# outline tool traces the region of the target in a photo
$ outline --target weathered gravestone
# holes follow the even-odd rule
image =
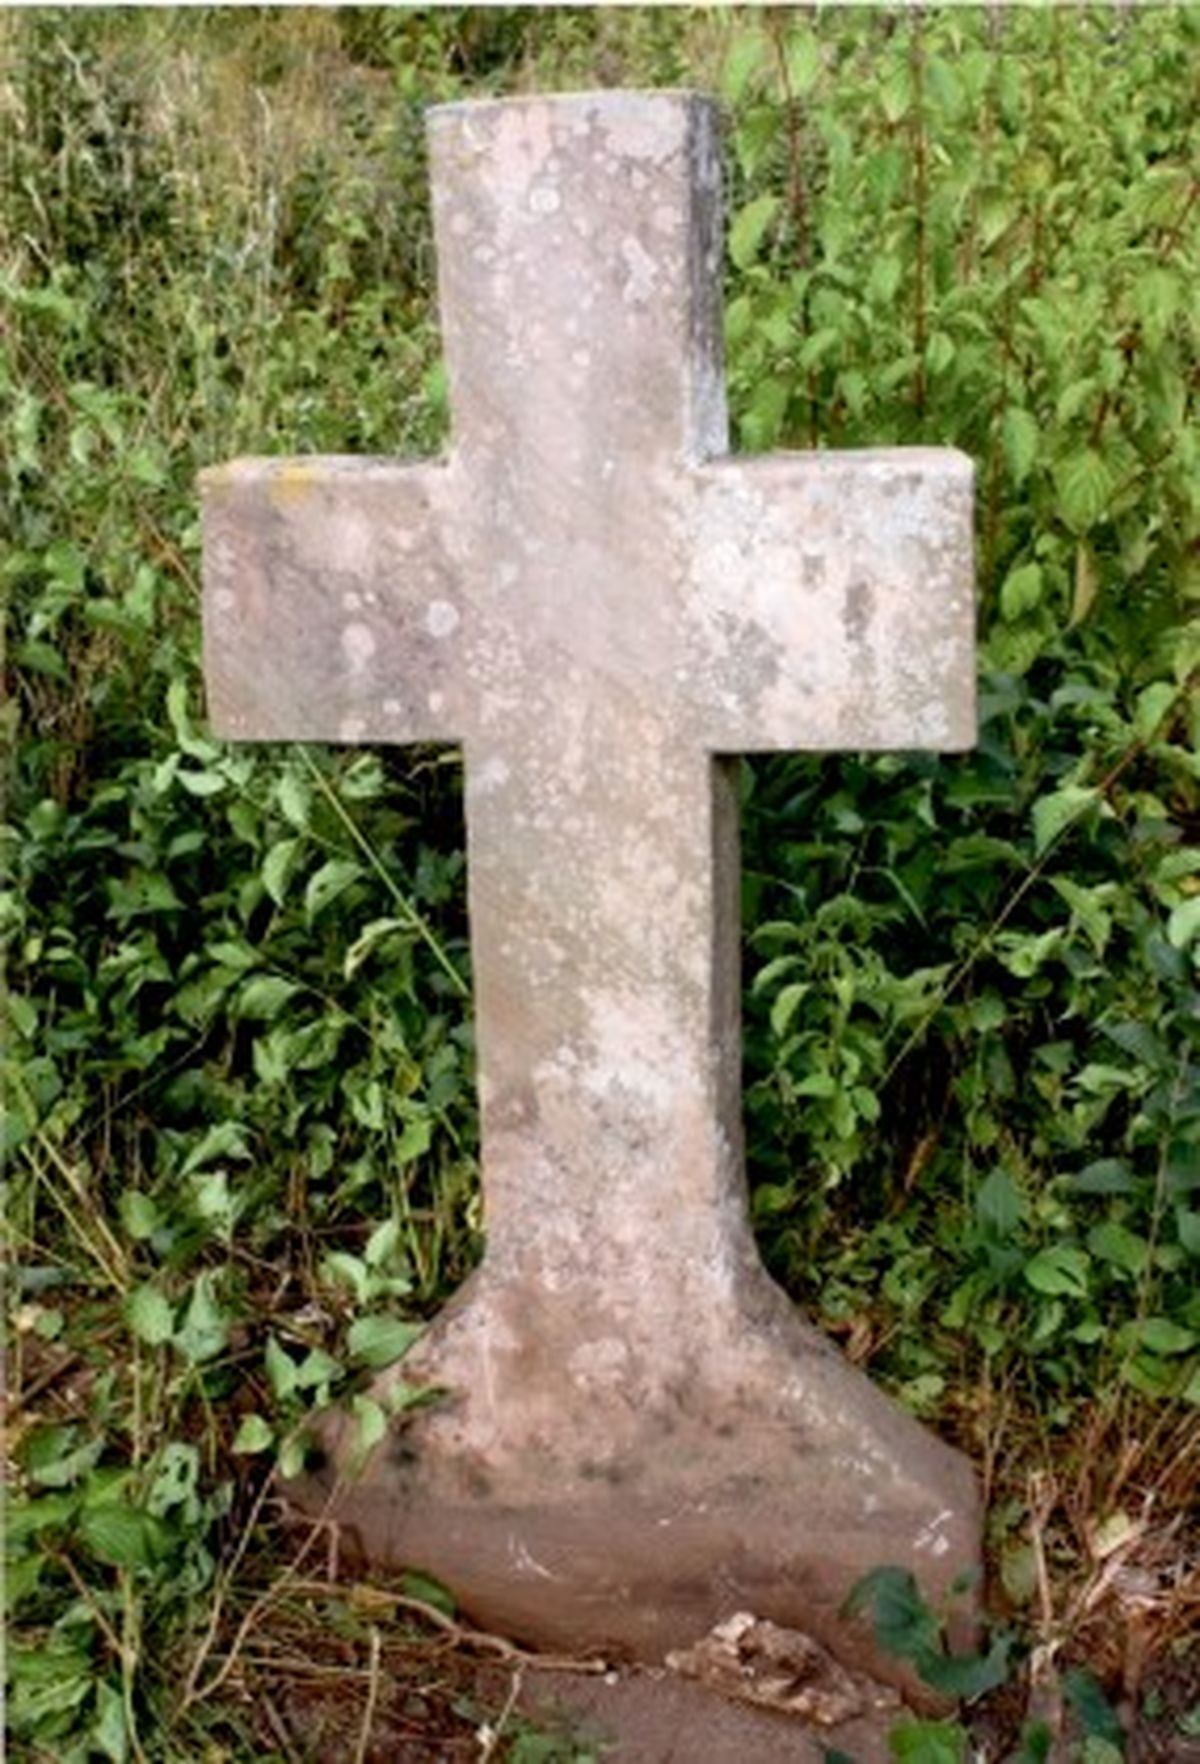
[[[720,353],[720,189],[715,109],[693,94],[613,92],[447,106],[430,115],[440,302],[453,408],[454,444],[443,463],[335,458],[241,460],[204,474],[206,667],[214,725],[235,739],[464,743],[487,1243],[486,1261],[397,1371],[405,1381],[442,1386],[444,1398],[397,1422],[355,1477],[346,1426],[334,1451],[347,1475],[332,1510],[371,1558],[432,1570],[478,1620],[554,1646],[660,1657],[741,1608],[827,1639],[843,1657],[872,1658],[864,1633],[839,1614],[848,1587],[873,1564],[907,1565],[932,1596],[977,1558],[977,1500],[967,1463],[899,1410],[800,1319],[761,1267],[747,1222],[740,1122],[737,811],[733,754],[751,750],[957,748],[973,741],[971,464],[956,451],[922,449],[728,458]]]

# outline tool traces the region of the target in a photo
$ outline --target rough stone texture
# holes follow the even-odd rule
[[[445,1399],[403,1420],[336,1498],[335,1513],[371,1557],[423,1566],[451,1584],[475,1619],[550,1645],[659,1660],[739,1609],[810,1632],[846,1658],[871,1661],[870,1643],[838,1610],[855,1577],[881,1561],[910,1565],[932,1595],[978,1556],[976,1492],[966,1463],[899,1410],[803,1322],[762,1270],[747,1222],[741,1148],[736,803],[732,753],[768,749],[963,748],[974,739],[970,461],[948,449],[727,458],[719,334],[720,189],[714,108],[689,93],[612,93],[447,106],[430,118],[441,310],[454,412],[454,446],[441,464],[331,459],[239,461],[204,474],[206,666],[214,724],[226,736],[380,743],[432,739],[464,743],[487,1237],[485,1263],[397,1371],[445,1389]],[[299,1493],[319,1505],[334,1469]],[[336,1421],[329,1431],[334,1462],[346,1460]]]
[[[823,1764],[833,1749],[859,1764],[888,1764],[893,1757],[886,1735],[906,1711],[861,1715],[827,1729],[729,1700],[708,1687],[670,1674],[642,1668],[607,1677],[529,1673],[522,1686],[517,1707],[553,1732],[561,1724],[579,1743],[593,1745],[602,1764]],[[507,1689],[503,1674],[492,1674],[492,1703],[502,1703]]]

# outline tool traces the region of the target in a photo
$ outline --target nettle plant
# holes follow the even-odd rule
[[[984,669],[979,750],[958,761],[756,762],[747,786],[745,887],[751,966],[748,1078],[756,1215],[776,1268],[865,1353],[906,1323],[882,1363],[916,1408],[937,1414],[963,1355],[1018,1369],[1062,1419],[1111,1372],[1148,1394],[1200,1397],[1196,1271],[1198,1158],[1194,994],[1197,901],[1196,629],[1188,619],[1200,588],[1200,496],[1194,418],[1197,317],[1185,294],[1196,270],[1200,187],[1186,136],[1197,21],[1173,15],[1147,31],[1109,16],[944,13],[922,16],[769,17],[732,34],[724,71],[735,185],[727,336],[739,436],[746,447],[931,442],[959,445],[977,460]],[[1129,107],[1103,104],[1095,83],[1118,69],[1132,82]]]

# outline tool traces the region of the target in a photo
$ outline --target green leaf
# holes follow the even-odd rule
[[[846,1612],[852,1616],[870,1610],[877,1644],[885,1652],[897,1658],[911,1660],[919,1664],[941,1654],[941,1640],[937,1619],[925,1601],[910,1570],[886,1565],[872,1570],[855,1584],[846,1602]]]
[[[310,923],[343,892],[363,876],[362,866],[352,860],[332,859],[327,862],[310,878],[305,891],[305,914]]]
[[[190,794],[199,798],[208,798],[220,793],[227,787],[228,780],[220,771],[209,769],[201,771],[187,771],[180,769],[175,772],[175,780]]]
[[[32,1538],[61,1532],[73,1521],[80,1507],[80,1494],[74,1493],[58,1493],[34,1499],[17,1498],[9,1500],[5,1516],[5,1533],[8,1546],[14,1546]]]
[[[1034,804],[1032,813],[1035,841],[1035,855],[1039,857],[1060,837],[1065,830],[1078,820],[1101,799],[1097,787],[1071,784],[1039,798]]]
[[[407,1121],[401,1134],[392,1147],[392,1156],[397,1165],[403,1165],[422,1157],[428,1152],[431,1141],[433,1124],[428,1117],[417,1115]]]
[[[1172,1197],[1191,1193],[1200,1187],[1200,1142],[1177,1140],[1170,1146],[1164,1173],[1168,1191]]]
[[[936,331],[930,336],[925,355],[926,365],[931,375],[939,375],[945,373],[952,364],[957,353],[953,341],[945,332]]]
[[[730,105],[736,105],[743,95],[751,79],[762,63],[767,48],[765,35],[760,31],[749,29],[734,33],[722,67],[720,81],[722,98]]]
[[[1094,1161],[1078,1172],[1071,1179],[1073,1184],[1080,1192],[1094,1194],[1120,1194],[1136,1192],[1138,1184],[1125,1160],[1109,1158]]]
[[[902,62],[894,62],[885,72],[878,88],[880,102],[887,122],[893,126],[902,120],[912,103],[912,82],[907,65]]]
[[[1124,1764],[1125,1752],[1123,1744],[1094,1735],[1085,1738],[1078,1764]]]
[[[868,297],[876,305],[888,306],[894,298],[902,277],[902,264],[898,256],[882,255],[874,260],[867,282]]]
[[[1065,940],[1063,928],[1054,927],[1037,936],[1014,933],[999,933],[996,939],[996,950],[1000,961],[1006,969],[1019,979],[1028,979],[1038,972],[1048,959],[1060,950]]]
[[[234,1002],[235,1015],[244,1020],[267,1020],[275,1017],[292,997],[303,989],[297,984],[275,975],[258,975],[249,980],[239,989]]]
[[[1053,1741],[1053,1736],[1050,1729],[1044,1722],[1030,1723],[1021,1732],[1019,1748],[1008,1764],[1050,1764]]]
[[[1063,1673],[1062,1682],[1067,1699],[1084,1730],[1085,1734],[1119,1744],[1124,1740],[1124,1732],[1120,1722],[1092,1675],[1085,1670],[1072,1668]]]
[[[223,1351],[228,1341],[229,1318],[217,1301],[214,1291],[214,1275],[207,1271],[197,1276],[182,1324],[176,1336],[176,1345],[189,1363],[196,1365],[213,1358]]]
[[[1187,1254],[1200,1258],[1200,1212],[1180,1206],[1176,1210],[1176,1225],[1179,1242]]]
[[[905,1721],[892,1728],[888,1740],[890,1754],[896,1764],[965,1764],[967,1737],[965,1730],[956,1723],[924,1721]]]
[[[162,1224],[159,1209],[151,1197],[137,1190],[126,1190],[121,1195],[118,1203],[121,1220],[125,1229],[134,1240],[140,1242],[147,1241]]]
[[[1092,404],[1098,393],[1097,380],[1091,376],[1085,376],[1068,384],[1060,393],[1056,402],[1055,416],[1060,426],[1068,425],[1084,407]]]
[[[103,1450],[103,1438],[93,1439],[81,1438],[79,1429],[75,1426],[52,1425],[37,1428],[24,1439],[21,1459],[25,1470],[31,1481],[38,1487],[63,1488],[71,1486],[92,1471]]]
[[[1006,1545],[1001,1557],[1001,1578],[1006,1595],[1014,1605],[1028,1604],[1035,1594],[1038,1586],[1037,1554],[1032,1545],[1022,1540]]]
[[[249,1159],[251,1155],[244,1126],[238,1121],[227,1120],[214,1123],[205,1130],[184,1161],[180,1174],[185,1178],[200,1170],[206,1165],[225,1158]]]
[[[102,1560],[123,1569],[151,1568],[164,1551],[166,1535],[161,1523],[144,1511],[124,1505],[111,1504],[86,1508],[79,1520],[80,1534],[91,1551]]]
[[[985,248],[989,248],[1005,235],[1022,211],[1009,192],[994,189],[984,193],[979,203],[979,231],[981,240]],[[1031,421],[1027,412],[1017,411],[1018,415]],[[1022,472],[1017,477],[1018,484],[1026,473]],[[1009,452],[1006,436],[1005,441],[1005,452]],[[1010,468],[1014,464],[1010,454]],[[1006,411],[1006,425],[1009,416]]]
[[[1151,1317],[1131,1325],[1131,1330],[1141,1348],[1158,1355],[1169,1356],[1190,1352],[1200,1338],[1195,1330],[1188,1328],[1165,1317]]]
[[[1051,885],[1070,907],[1072,928],[1083,932],[1097,954],[1103,954],[1112,931],[1112,918],[1105,905],[1111,900],[1111,891],[1106,884],[1096,888],[1084,888],[1067,876],[1050,877]]]
[[[961,79],[954,65],[944,57],[936,54],[929,58],[926,73],[930,93],[935,102],[945,110],[950,118],[957,118],[961,112],[965,101],[965,90]]]
[[[838,350],[844,342],[843,334],[834,326],[828,325],[813,330],[805,338],[798,354],[798,366],[805,370],[815,367]],[[786,397],[777,405],[780,416],[786,407]],[[787,394],[787,389],[784,385],[780,390]]]
[[[1089,546],[1081,539],[1077,544],[1071,609],[1068,623],[1072,629],[1087,617],[1095,603],[1099,585],[1099,577],[1095,561]]]
[[[229,1189],[228,1173],[222,1168],[193,1174],[189,1182],[192,1206],[197,1217],[227,1235],[232,1227],[235,1209]]]
[[[37,1591],[48,1559],[41,1551],[16,1557],[11,1552],[12,1545],[10,1536],[10,1553],[5,1565],[3,1583],[0,1587],[0,1598],[5,1616],[11,1616],[22,1602]]]
[[[999,1239],[1008,1238],[1020,1222],[1025,1210],[1022,1196],[1007,1171],[999,1166],[990,1172],[978,1191],[975,1206],[980,1225],[991,1235]]]
[[[358,1428],[353,1447],[353,1457],[356,1464],[361,1466],[373,1448],[381,1442],[387,1433],[387,1416],[381,1405],[366,1394],[358,1393],[351,1400],[351,1411]]]
[[[1093,1060],[1083,1067],[1074,1080],[1075,1087],[1087,1094],[1100,1096],[1108,1094],[1118,1089],[1136,1087],[1139,1081],[1138,1074],[1128,1069]]]
[[[1168,1070],[1171,1062],[1169,1052],[1161,1039],[1146,1024],[1130,1020],[1122,1020],[1102,1025],[1102,1034],[1123,1052],[1130,1055],[1151,1072]]]
[[[382,1316],[370,1316],[357,1319],[347,1332],[347,1345],[352,1355],[361,1363],[372,1369],[382,1369],[400,1359],[423,1332],[423,1325],[406,1320]]]
[[[299,838],[289,837],[275,843],[267,853],[262,865],[261,876],[267,894],[276,906],[282,907],[285,901],[287,882],[302,843]]]
[[[272,1444],[274,1437],[273,1430],[268,1422],[258,1413],[243,1414],[231,1447],[234,1454],[254,1454],[265,1450]]]
[[[1025,1280],[1035,1291],[1050,1296],[1087,1296],[1089,1257],[1083,1249],[1068,1245],[1058,1245],[1044,1248],[1026,1264],[1023,1271]]]
[[[303,1469],[312,1443],[308,1434],[301,1428],[282,1441],[278,1457],[278,1473],[286,1481],[298,1476]]]
[[[398,1219],[393,1217],[384,1221],[371,1232],[365,1250],[364,1258],[367,1266],[373,1269],[383,1268],[391,1261],[401,1247],[401,1227]]]
[[[320,1265],[320,1275],[323,1281],[347,1286],[360,1304],[366,1300],[370,1286],[370,1273],[364,1261],[344,1251],[332,1251],[323,1258]]]
[[[1167,938],[1172,947],[1181,950],[1186,949],[1200,934],[1200,894],[1189,898],[1174,908],[1169,916],[1167,928]]]
[[[778,440],[790,395],[787,382],[777,379],[765,379],[756,389],[742,419],[740,431],[746,446],[755,451],[766,451],[772,448]]]
[[[812,90],[822,71],[822,57],[820,40],[811,28],[793,25],[787,44],[785,59],[791,93],[794,97],[804,96]]]
[[[448,1616],[454,1616],[458,1610],[453,1593],[431,1576],[407,1569],[401,1576],[401,1587],[406,1596],[419,1600],[441,1611]]]
[[[975,1654],[935,1658],[926,1662],[920,1667],[921,1677],[931,1688],[951,1697],[971,1702],[1008,1681],[1015,1638],[1007,1633],[995,1638],[986,1655]]]
[[[1095,526],[1105,512],[1112,494],[1112,478],[1104,459],[1095,449],[1088,448],[1071,456],[1056,469],[1055,476],[1063,517],[1069,527],[1078,535]]]
[[[344,978],[351,979],[374,950],[383,942],[397,934],[412,934],[411,922],[393,917],[384,917],[369,922],[347,950],[343,965]]]
[[[1087,1240],[1089,1250],[1097,1258],[1133,1274],[1140,1274],[1145,1268],[1149,1253],[1149,1247],[1145,1239],[1115,1221],[1109,1220],[1096,1226],[1089,1232]]]
[[[295,1368],[295,1389],[300,1390],[318,1390],[329,1383],[340,1374],[341,1368],[338,1362],[321,1348],[313,1347]]]
[[[125,1764],[129,1754],[129,1744],[123,1696],[119,1690],[106,1682],[97,1684],[96,1697],[97,1717],[91,1731],[92,1742],[112,1764]]]
[[[1178,276],[1169,268],[1152,265],[1141,268],[1132,289],[1134,308],[1144,330],[1146,342],[1152,350],[1159,348],[1183,302],[1183,291]]]
[[[1164,718],[1178,697],[1178,690],[1172,682],[1158,681],[1144,688],[1138,695],[1134,719],[1135,730],[1142,740],[1148,742],[1155,736]]]
[[[173,1507],[185,1508],[185,1518],[193,1517],[193,1504],[200,1477],[200,1455],[196,1444],[178,1440],[169,1440],[159,1454],[152,1482],[146,1497],[147,1510],[155,1517],[161,1517]]]
[[[132,1290],[125,1302],[125,1314],[126,1320],[137,1339],[149,1346],[156,1347],[170,1342],[174,1334],[174,1312],[170,1301],[153,1285],[148,1283]]]
[[[1042,596],[1043,580],[1041,567],[1035,562],[1029,562],[1010,571],[1001,587],[1000,602],[1002,615],[1007,622],[1013,622],[1037,606]]]
[[[770,1014],[770,1023],[773,1034],[780,1040],[784,1037],[799,1005],[810,989],[809,983],[801,982],[793,982],[783,987],[773,1001]]]
[[[311,801],[311,793],[307,783],[296,771],[288,770],[281,777],[276,788],[276,797],[283,815],[299,832],[308,830]]]
[[[296,1389],[297,1368],[295,1363],[279,1343],[274,1335],[269,1335],[264,1353],[265,1368],[274,1396],[282,1402]]]
[[[780,197],[768,194],[755,197],[739,211],[729,231],[729,255],[737,269],[746,270],[753,263],[769,227],[780,206]]]

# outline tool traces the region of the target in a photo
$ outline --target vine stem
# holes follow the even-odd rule
[[[470,997],[471,988],[428,923],[399,887],[316,763],[307,745],[299,744],[299,751],[310,774],[355,844],[404,916],[406,923],[425,942],[460,997]]]

